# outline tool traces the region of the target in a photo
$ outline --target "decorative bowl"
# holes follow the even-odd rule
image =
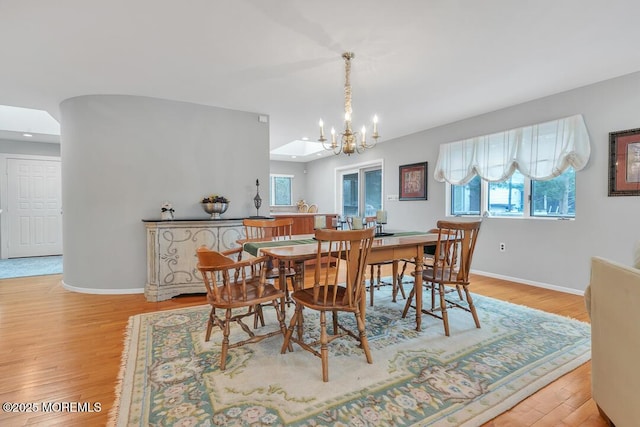
[[[203,209],[206,213],[211,214],[211,219],[220,219],[221,214],[225,213],[228,208],[228,203],[216,202],[214,203],[201,203]]]

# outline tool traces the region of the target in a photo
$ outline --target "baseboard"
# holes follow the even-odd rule
[[[515,282],[533,286],[556,291],[577,295],[583,296],[585,291],[548,284],[542,282],[532,281],[520,278],[507,276],[488,272],[481,271],[477,271],[472,269],[471,273],[494,278]]]
[[[144,294],[144,288],[117,289],[104,289],[88,288],[73,286],[68,284],[61,280],[61,283],[64,288],[71,291],[80,293],[93,294],[113,295],[122,294]]]

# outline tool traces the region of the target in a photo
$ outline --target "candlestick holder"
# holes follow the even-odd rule
[[[260,180],[256,179],[256,194],[253,200],[254,200],[254,205],[256,209],[256,217],[259,217],[259,210],[261,206],[262,202],[262,200],[259,194],[259,181]]]

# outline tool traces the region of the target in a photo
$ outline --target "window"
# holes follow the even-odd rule
[[[457,216],[466,215],[479,215],[484,212],[493,217],[542,217],[575,218],[575,172],[574,168],[569,168],[561,175],[550,180],[531,180],[516,170],[509,179],[501,182],[487,182],[476,176],[465,185],[450,185],[450,195],[449,214]]]
[[[563,174],[549,181],[534,181],[532,184],[532,197],[531,216],[538,216],[567,217],[575,217],[575,172],[571,167]]]
[[[376,211],[382,209],[382,165],[378,163],[374,165],[366,165],[356,169],[344,170],[338,170],[338,180],[341,184],[341,194],[339,198],[343,216],[372,216],[376,215]]]
[[[488,206],[487,210],[491,216],[523,216],[525,193],[525,178],[520,172],[516,171],[506,181],[498,182],[492,182],[488,184],[488,198],[487,202]]]
[[[481,192],[480,188],[481,184],[481,180],[479,176],[475,176],[470,182],[465,185],[451,185],[451,204],[450,211],[451,215],[480,215],[481,196]]]
[[[292,175],[280,175],[272,174],[270,177],[270,191],[271,189],[270,198],[270,202],[271,206],[288,206],[292,205],[292,183],[294,176]]]
[[[590,140],[583,117],[578,115],[462,140],[441,145],[434,177],[441,182],[447,181],[447,213],[453,215],[486,215],[508,217],[542,217],[575,218],[575,172],[585,167],[590,157]]]

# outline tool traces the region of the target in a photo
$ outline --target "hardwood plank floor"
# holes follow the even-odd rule
[[[66,290],[60,285],[61,275],[0,280],[0,402],[28,403],[61,402],[100,403],[100,411],[86,413],[60,412],[8,413],[0,410],[0,425],[69,426],[94,426],[105,425],[115,397],[114,393],[123,348],[124,332],[129,316],[140,313],[204,304],[204,296],[183,296],[156,303],[147,302],[143,295],[95,295],[75,293]],[[606,426],[591,398],[590,385],[591,365],[589,361],[528,398],[515,407],[484,425],[487,426]],[[472,291],[481,294],[581,320],[588,321],[582,297],[476,275],[472,280]]]

